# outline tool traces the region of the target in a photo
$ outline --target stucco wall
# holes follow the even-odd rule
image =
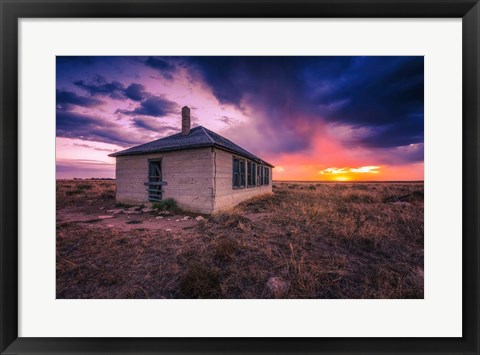
[[[272,192],[272,169],[270,169],[270,181],[269,185],[264,186],[250,187],[234,189],[232,185],[233,159],[234,154],[216,148],[214,149],[215,159],[214,169],[216,173],[214,182],[215,192],[214,211],[230,208],[243,201],[255,196]]]
[[[213,155],[212,148],[202,148],[189,150],[143,155],[121,156],[116,158],[116,181],[117,185],[116,198],[118,202],[127,203],[139,203],[148,202],[148,193],[144,184],[148,179],[148,159],[162,159],[162,179],[168,183],[163,186],[163,199],[171,198],[175,199],[181,208],[195,212],[204,213],[210,213],[213,209]]]

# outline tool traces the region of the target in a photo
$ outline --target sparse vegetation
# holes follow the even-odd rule
[[[161,211],[180,212],[180,210],[175,200],[171,198],[169,198],[153,204],[152,208]]]
[[[275,183],[273,187],[274,194],[255,197],[231,210],[216,214],[178,233],[141,228],[126,231],[101,227],[100,223],[65,223],[57,220],[57,298],[265,298],[274,297],[266,286],[268,279],[278,277],[289,285],[282,297],[289,298],[423,298],[423,249],[424,221],[423,183],[368,183],[363,184],[311,183]],[[87,200],[104,201],[103,196],[114,194],[114,182],[101,182],[109,186],[88,182],[93,187],[78,194],[68,195],[68,191],[78,191],[76,184],[87,182],[58,181],[57,186],[57,206],[81,209]],[[159,210],[174,210],[176,205],[162,206]],[[113,196],[106,200],[114,206]]]
[[[61,208],[74,205],[81,203],[87,203],[87,201],[106,201],[104,200],[114,199],[115,195],[115,180],[57,180],[56,191],[56,202],[57,208]]]
[[[181,283],[181,291],[184,296],[188,298],[217,298],[221,296],[221,282],[219,272],[213,268],[198,262],[194,262],[189,265]]]

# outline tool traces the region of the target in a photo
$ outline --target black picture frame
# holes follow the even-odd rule
[[[394,354],[479,354],[479,278],[479,191],[478,186],[479,168],[480,64],[480,6],[477,0],[275,0],[271,1],[231,0],[120,0],[107,1],[75,0],[29,0],[25,1],[1,0],[1,102],[0,131],[1,135],[0,206],[0,250],[1,254],[0,275],[0,350],[2,354],[14,354],[123,353],[148,354],[249,353],[262,354],[271,353],[294,354]],[[91,18],[202,17],[249,18],[268,17],[301,18],[305,17],[432,18],[462,18],[463,74],[463,154],[463,193],[463,262],[463,336],[459,338],[18,338],[18,327],[18,155],[18,19],[23,18]]]

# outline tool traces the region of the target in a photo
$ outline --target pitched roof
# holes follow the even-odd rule
[[[261,159],[232,142],[216,133],[202,126],[193,127],[188,135],[184,135],[180,132],[157,140],[140,145],[124,150],[110,154],[111,157],[146,154],[180,150],[207,147],[215,147],[240,155],[257,162],[263,164],[273,167],[273,165]]]

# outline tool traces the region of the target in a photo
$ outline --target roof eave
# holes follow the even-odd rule
[[[258,163],[259,163],[270,166],[270,167],[274,168],[275,167],[271,164],[259,158],[256,158],[254,159],[243,154],[239,152],[232,150],[220,145],[216,144],[214,144],[215,147],[219,149],[223,150],[227,152],[235,154],[257,162]]]
[[[213,147],[215,145],[211,143],[201,143],[203,144],[190,145],[192,146],[178,147],[166,148],[148,151],[132,152],[125,152],[123,151],[114,153],[107,155],[110,157],[128,156],[133,155],[143,155],[159,153],[185,150],[203,148],[209,147]]]
[[[107,156],[114,157],[138,155],[142,155],[153,154],[157,153],[178,151],[185,150],[202,148],[211,147],[215,147],[222,150],[245,157],[246,158],[271,167],[272,169],[275,166],[259,158],[253,158],[249,157],[244,154],[217,144],[218,143],[204,143],[183,147],[176,147],[166,148],[148,151],[128,152],[123,151],[112,153]]]

